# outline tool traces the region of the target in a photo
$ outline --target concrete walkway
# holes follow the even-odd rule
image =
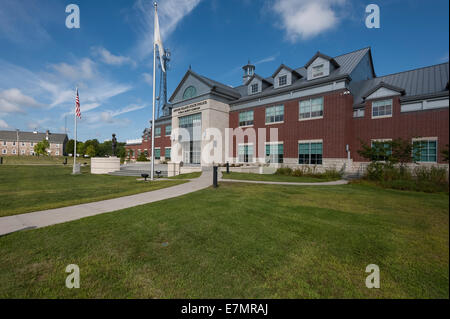
[[[201,176],[186,183],[175,186],[129,196],[89,203],[66,207],[4,217],[0,217],[0,236],[21,230],[38,228],[71,221],[87,217],[150,203],[176,197],[200,190],[209,187],[213,182],[212,170],[206,171],[204,170]]]
[[[341,180],[325,182],[286,182],[264,181],[260,181],[244,180],[226,179],[220,178],[219,181],[222,182],[230,182],[245,183],[262,184],[283,185],[305,186],[326,186],[339,185],[343,185],[348,184],[348,180]]]

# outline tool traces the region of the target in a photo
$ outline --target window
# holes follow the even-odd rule
[[[22,155],[25,155],[25,150],[22,149],[21,152]]]
[[[170,160],[171,158],[171,148],[165,148],[165,158],[166,160]]]
[[[25,146],[25,143],[23,142],[22,141],[21,146]]]
[[[275,143],[271,144],[266,144],[266,163],[283,163],[284,148],[282,143]]]
[[[12,152],[12,154],[16,154],[16,149],[13,149]]]
[[[361,109],[355,109],[353,112],[353,117],[356,118],[360,118],[365,116],[365,112],[364,108],[359,108]]]
[[[283,86],[287,84],[287,75],[283,75],[278,78],[279,82],[279,86]]]
[[[59,151],[56,151],[55,154],[57,156],[59,156]]]
[[[166,136],[170,136],[171,135],[172,127],[171,125],[167,125],[165,128],[165,134]]]
[[[252,111],[245,111],[239,113],[239,126],[248,126],[253,125],[254,121],[254,112]]]
[[[283,122],[284,120],[284,105],[278,105],[280,106],[276,106],[268,107],[266,109],[266,123],[270,123]]]
[[[197,94],[196,88],[194,86],[190,86],[184,91],[183,96],[183,100],[192,98],[196,96]]]
[[[313,72],[312,76],[314,77],[312,78],[317,77],[324,75],[324,64],[320,64],[320,65],[313,66],[312,68]]]
[[[161,127],[156,127],[155,130],[155,137],[160,137],[161,135]]]
[[[160,160],[161,155],[160,154],[160,148],[156,148],[155,151],[155,160]]]
[[[381,117],[388,117],[392,116],[392,100],[390,99],[388,100],[376,101],[372,103],[372,118]]]
[[[3,149],[2,152],[2,154],[7,154],[7,150],[5,149]]]
[[[15,146],[16,144],[15,140],[12,145]]]
[[[315,164],[320,165],[322,164],[323,144],[322,142],[306,142],[304,143],[300,142],[299,145],[299,164]]]
[[[392,140],[373,140],[371,143],[371,147],[376,150],[377,156],[372,160],[381,161],[386,161],[388,158],[392,153],[392,148],[390,142]]]
[[[299,102],[299,120],[306,119],[319,118],[323,117],[324,100],[322,96],[319,98],[304,100]]]
[[[253,145],[239,145],[238,154],[238,161],[244,163],[254,162],[253,161]]]
[[[437,162],[437,141],[435,140],[421,140],[417,141],[413,141],[413,152],[414,160],[418,162]]]
[[[6,146],[7,144],[7,142],[5,141],[3,141],[3,146]]]
[[[251,92],[252,94],[257,93],[258,93],[259,89],[259,87],[258,83],[254,83],[256,84],[252,84],[251,87]]]
[[[32,148],[34,145],[34,143],[32,142],[30,144]]]

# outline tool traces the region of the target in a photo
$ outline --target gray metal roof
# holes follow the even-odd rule
[[[46,138],[46,133],[39,133],[27,132],[19,131],[19,142],[40,142]],[[49,142],[52,143],[63,144],[67,138],[67,134],[51,133],[50,131],[49,136]],[[0,140],[5,141],[17,141],[17,131],[0,131]]]
[[[258,98],[272,95],[303,88],[348,77],[354,69],[365,55],[369,53],[370,55],[370,48],[368,47],[335,57],[333,58],[339,65],[339,67],[331,71],[329,75],[325,77],[312,80],[307,80],[307,72],[305,67],[301,67],[294,70],[302,76],[302,77],[294,82],[290,85],[284,88],[280,88],[276,89],[272,86],[265,88],[262,92],[248,96],[248,91],[246,86],[242,85],[234,88],[242,95],[240,99],[230,102],[233,104],[255,99]],[[269,77],[265,80],[272,81],[272,77]]]
[[[382,82],[388,85],[387,87],[396,87],[404,90],[404,94],[401,99],[404,100],[412,100],[427,97],[444,96],[449,94],[447,86],[449,81],[449,62],[446,63],[420,68],[402,72],[379,77],[363,81],[352,83],[350,89],[355,98],[354,103],[355,105],[359,105],[364,102],[364,96],[378,87]]]

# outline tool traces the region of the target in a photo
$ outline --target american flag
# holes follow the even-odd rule
[[[77,88],[76,99],[76,108],[75,113],[76,111],[76,116],[81,119],[81,115],[80,104],[78,90]]]

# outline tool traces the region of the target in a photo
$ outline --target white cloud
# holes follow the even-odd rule
[[[25,113],[24,109],[28,107],[39,107],[42,105],[31,97],[23,94],[20,90],[16,88],[11,88],[13,89],[8,89],[0,92],[0,112],[7,113]]]
[[[287,39],[293,42],[297,41],[299,39],[309,39],[331,29],[336,27],[340,20],[338,10],[342,8],[346,3],[346,0],[276,0],[273,6],[273,10],[281,16],[282,27],[286,33]]]
[[[120,66],[125,64],[129,64],[135,67],[136,65],[135,61],[134,61],[130,58],[125,56],[115,55],[106,49],[102,47],[94,47],[91,49],[94,55],[99,57],[102,62],[107,64],[109,65],[113,65]]]
[[[190,14],[193,9],[199,4],[201,0],[164,0],[158,6],[158,15],[162,40],[164,43],[180,22],[186,15]],[[134,6],[138,14],[138,21],[140,24],[141,34],[137,49],[138,53],[141,58],[144,58],[153,52],[153,39],[154,17],[153,0],[137,0]]]
[[[153,78],[152,74],[148,73],[143,73],[142,75],[144,79],[145,82],[151,86],[153,85]]]
[[[3,129],[7,129],[11,127],[2,119],[0,119],[0,128]]]
[[[88,58],[85,58],[75,64],[71,65],[64,62],[63,63],[55,64],[49,66],[56,71],[61,75],[66,78],[74,80],[88,79],[92,79],[97,73],[95,62]]]

